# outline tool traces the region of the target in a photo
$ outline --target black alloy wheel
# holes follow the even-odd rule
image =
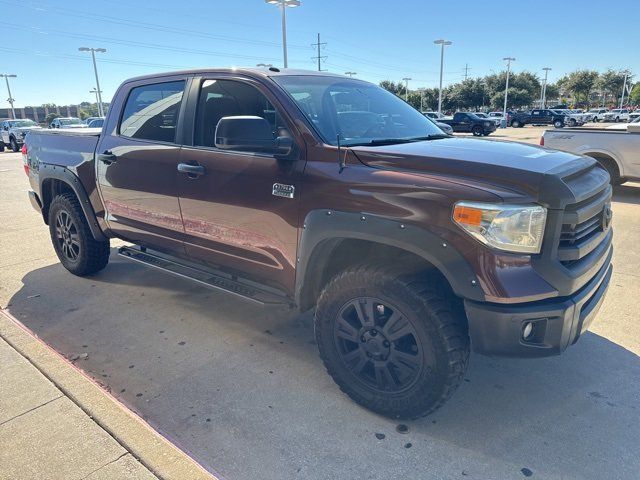
[[[359,297],[351,300],[341,308],[334,326],[334,339],[336,348],[341,360],[354,378],[376,392],[385,393],[398,393],[410,388],[416,381],[427,364],[416,330],[407,317],[395,306],[374,297]]]

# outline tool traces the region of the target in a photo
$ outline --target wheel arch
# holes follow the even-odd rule
[[[452,247],[435,234],[419,227],[372,215],[326,210],[317,210],[307,214],[300,239],[295,289],[295,302],[303,312],[312,307],[328,281],[345,268],[363,263],[388,261],[414,272],[428,271],[441,275],[456,296],[484,301],[484,297],[477,278],[467,261]]]
[[[600,163],[604,163],[609,162],[616,167],[619,174],[619,177],[623,178],[625,175],[624,169],[622,163],[618,159],[616,155],[609,151],[600,149],[585,149],[585,151],[579,153],[583,155],[588,156],[593,158]]]
[[[72,172],[64,167],[40,164],[39,169],[41,202],[42,204],[42,213],[45,224],[48,224],[48,216],[49,208],[53,199],[57,195],[64,193],[73,193],[78,199],[91,231],[93,238],[98,241],[103,241],[108,239],[99,227],[95,213],[91,205],[87,194],[78,177]]]

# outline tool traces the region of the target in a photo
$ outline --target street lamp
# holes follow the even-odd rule
[[[95,52],[104,53],[107,51],[103,48],[98,48],[80,47],[78,50],[82,52],[91,52],[96,82],[98,103],[99,115],[104,118],[105,114],[101,95],[101,91],[99,82],[95,56]]]
[[[91,93],[95,94],[96,98],[96,104],[99,105],[99,100],[98,96],[100,92],[95,88],[94,88],[88,92]]]
[[[542,88],[541,97],[540,108],[545,108],[546,104],[546,90],[547,86],[548,72],[552,70],[552,69],[548,67],[544,67],[543,70],[545,71],[545,75],[544,82]]]
[[[505,93],[503,113],[503,117],[505,124],[505,128],[507,125],[507,107],[508,89],[510,73],[510,68],[511,62],[517,60],[513,57],[506,57],[502,59],[504,60],[502,61],[507,61],[507,73],[506,78]]]
[[[452,44],[453,42],[442,39],[434,40],[434,44],[441,45],[441,51],[440,74],[439,92],[438,107],[438,112],[440,115],[442,108],[442,89],[443,75],[444,53],[444,47]]]
[[[624,72],[624,81],[623,86],[621,99],[619,108],[623,108],[624,102],[625,93],[626,89],[629,72],[630,71],[626,70]]]
[[[350,77],[354,77],[352,76],[357,75],[357,72],[349,71],[344,73],[346,74],[344,75],[348,75]]]
[[[282,30],[283,55],[284,61],[284,68],[288,68],[287,48],[286,37],[286,14],[285,12],[287,7],[297,7],[301,5],[300,0],[265,0],[265,3],[271,4],[279,6],[281,10]]]
[[[401,79],[404,81],[405,81],[405,101],[408,101],[408,93],[409,91],[408,86],[408,82],[413,79],[406,77],[405,77]]]
[[[260,63],[256,64],[256,67],[259,67],[270,68],[274,66],[271,64]]]
[[[0,77],[4,77],[5,79],[9,98],[7,99],[11,107],[11,111],[12,113],[13,119],[17,119],[15,112],[14,105],[14,101],[15,101],[12,97],[8,78],[15,78],[18,76],[14,74],[0,74]]]

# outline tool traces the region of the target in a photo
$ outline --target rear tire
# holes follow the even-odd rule
[[[5,148],[5,146],[4,142],[0,140],[0,152],[4,152]]]
[[[109,241],[98,241],[94,239],[78,200],[73,193],[67,193],[56,196],[49,207],[49,226],[52,242],[57,255],[63,266],[74,275],[83,276],[89,275],[104,269],[108,263],[110,251]]]
[[[383,415],[395,418],[417,418],[432,413],[447,401],[461,382],[468,365],[470,347],[463,310],[442,287],[441,278],[430,281],[426,278],[403,278],[386,267],[361,266],[352,268],[335,277],[325,288],[320,296],[315,314],[315,331],[321,357],[328,372],[343,392],[364,407]]]

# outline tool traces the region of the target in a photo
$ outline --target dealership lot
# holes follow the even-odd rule
[[[287,310],[264,309],[124,261],[112,253],[110,267],[92,278],[74,278],[58,264],[45,227],[26,198],[27,181],[18,154],[0,153],[0,214],[4,226],[0,235],[0,304],[59,352],[70,358],[86,353],[88,357],[75,363],[211,471],[225,478],[520,478],[532,472],[535,478],[635,478],[640,467],[636,449],[640,441],[638,418],[640,403],[640,342],[635,301],[640,295],[640,253],[636,244],[640,234],[640,184],[619,186],[614,193],[615,271],[608,297],[590,332],[561,357],[538,360],[510,360],[473,356],[467,380],[450,402],[434,415],[408,424],[409,433],[397,433],[397,423],[363,410],[344,396],[327,376],[318,357],[309,314],[298,316]],[[500,129],[489,138],[538,142],[543,128]]]

